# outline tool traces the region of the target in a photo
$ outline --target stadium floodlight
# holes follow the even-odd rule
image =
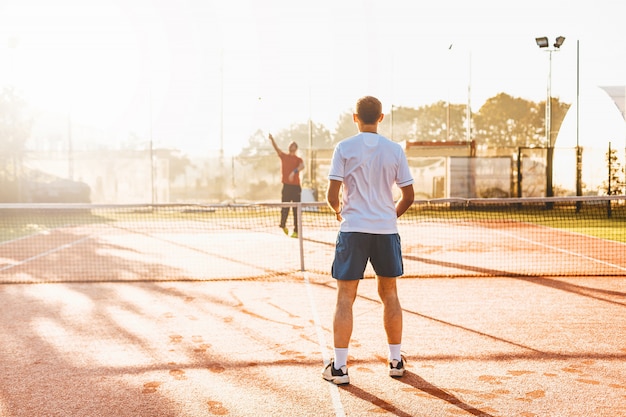
[[[554,46],[556,48],[560,48],[563,43],[565,39],[566,38],[562,36],[558,36],[555,41]]]
[[[547,37],[538,37],[535,39],[537,44],[540,48],[548,47],[549,45],[549,41]]]

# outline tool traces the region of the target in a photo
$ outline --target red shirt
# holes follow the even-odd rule
[[[298,174],[294,174],[291,181],[289,179],[290,174],[304,161],[298,156],[285,153],[281,153],[279,156],[281,160],[282,183],[285,184],[296,185],[300,185],[300,176],[298,172]]]

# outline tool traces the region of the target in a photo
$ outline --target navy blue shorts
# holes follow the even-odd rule
[[[339,280],[352,280],[363,279],[368,260],[370,262],[377,276],[386,277],[398,277],[403,275],[403,265],[401,249],[401,243],[399,234],[376,234],[353,232],[339,232],[336,243],[335,256],[331,270],[332,277]]]

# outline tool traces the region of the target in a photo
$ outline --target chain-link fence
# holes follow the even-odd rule
[[[4,161],[1,177],[0,200],[6,202],[71,202],[114,203],[243,202],[279,201],[280,197],[280,162],[274,153],[249,157],[212,155],[193,157],[183,163],[170,159],[167,153],[145,150],[141,151],[117,151],[29,152],[19,161]],[[548,150],[544,148],[518,147],[514,148],[477,148],[472,153],[438,147],[424,151],[407,148],[407,156],[415,181],[416,199],[457,197],[472,198],[546,197],[550,174],[554,196],[624,194],[624,150],[592,148],[554,148],[551,170],[548,163]],[[301,176],[305,201],[320,201],[325,193],[332,149],[302,150],[306,167]]]

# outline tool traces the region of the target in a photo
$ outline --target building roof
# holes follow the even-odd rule
[[[604,90],[613,100],[623,116],[626,120],[626,86],[603,86],[599,88]]]

